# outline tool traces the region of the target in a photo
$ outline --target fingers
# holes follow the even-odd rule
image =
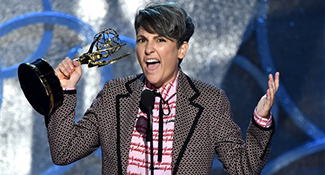
[[[272,75],[273,74],[269,74],[268,88],[267,93],[267,103],[271,105],[272,105],[276,94],[279,87],[279,74],[280,76],[279,72],[276,72],[275,75],[274,79]]]
[[[62,73],[63,74],[67,77],[69,77],[72,72],[74,71],[74,67],[71,59],[70,58],[66,58],[66,59],[62,61],[59,65],[59,69]]]
[[[276,90],[278,90],[279,86],[279,80],[280,74],[281,73],[277,72],[275,74],[275,82]]]
[[[67,57],[61,62],[55,70],[55,73],[58,78],[59,78],[62,88],[71,88],[76,86],[78,82],[81,77],[82,73],[81,65],[80,62],[71,60],[71,59]]]
[[[70,58],[66,57],[58,66],[56,69],[57,77],[58,75],[60,79],[62,78],[66,79],[69,78],[71,73],[75,71],[75,67],[77,67],[73,64],[75,64]]]

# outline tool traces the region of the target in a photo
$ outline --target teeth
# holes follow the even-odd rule
[[[159,63],[159,61],[155,59],[150,59],[146,61],[148,64],[153,63]]]

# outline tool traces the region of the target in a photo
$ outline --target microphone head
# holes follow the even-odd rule
[[[150,111],[154,108],[155,96],[153,92],[149,90],[144,90],[143,92],[142,90],[141,97],[141,102],[140,100],[141,107],[143,107],[142,109],[146,110],[144,111],[146,112]]]

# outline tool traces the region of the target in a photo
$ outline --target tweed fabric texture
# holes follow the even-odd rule
[[[229,174],[259,174],[269,155],[271,137],[274,131],[274,126],[266,129],[259,126],[252,120],[246,134],[246,142],[242,140],[240,128],[232,119],[230,104],[224,91],[206,83],[191,78],[180,71],[178,83],[175,125],[174,132],[172,158],[172,174],[199,175],[211,175],[211,168],[214,154],[217,153],[219,160],[223,163],[225,171]],[[141,94],[144,84],[144,75],[138,75],[113,80],[107,82],[81,120],[76,123],[74,122],[76,101],[76,94],[65,94],[63,103],[47,120],[49,142],[53,161],[56,164],[65,165],[78,160],[88,155],[101,146],[102,150],[102,175],[126,174],[128,157],[134,124],[139,106]]]

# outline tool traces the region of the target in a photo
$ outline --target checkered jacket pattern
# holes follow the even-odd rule
[[[267,129],[260,127],[252,120],[246,133],[246,141],[244,141],[239,127],[232,119],[230,104],[224,91],[206,83],[189,77],[180,70],[177,92],[176,114],[173,143],[172,160],[172,175],[210,175],[213,158],[215,152],[224,166],[224,170],[229,174],[259,174],[267,160],[270,148],[270,141],[274,130],[273,126]],[[130,144],[135,121],[140,102],[141,94],[144,84],[144,76],[141,74],[113,80],[106,83],[80,121],[75,123],[76,94],[65,94],[63,104],[54,111],[51,115],[46,117],[48,136],[52,159],[55,164],[66,165],[85,157],[100,147],[102,151],[102,175],[126,175]]]

